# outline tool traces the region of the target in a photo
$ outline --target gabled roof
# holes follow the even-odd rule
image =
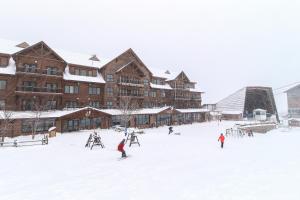
[[[13,54],[13,56],[19,55],[20,54],[25,53],[30,50],[40,45],[44,48],[49,49],[51,52],[56,57],[60,60],[64,62],[67,62],[64,59],[51,48],[43,41],[41,41],[37,43],[21,50]]]
[[[132,54],[139,64],[140,64],[145,67],[145,68],[152,76],[152,72],[149,69],[142,61],[137,55],[130,47],[129,49],[124,52],[113,59],[105,64],[106,65],[102,66],[101,70],[105,70],[105,69],[109,63],[113,62],[120,57],[124,56],[124,55],[129,53]]]

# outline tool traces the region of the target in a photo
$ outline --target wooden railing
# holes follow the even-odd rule
[[[61,88],[57,89],[53,88],[41,87],[25,86],[18,86],[16,89],[16,91],[29,92],[35,92],[50,93],[63,93],[63,90]]]

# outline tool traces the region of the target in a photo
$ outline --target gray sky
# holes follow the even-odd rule
[[[204,97],[204,103],[213,103],[247,85],[264,85],[276,88],[300,80],[299,72],[300,45],[300,1],[294,0],[199,0],[153,0],[149,1],[135,0],[53,0],[49,1],[33,0],[22,1],[18,0],[1,1],[0,27],[0,37],[13,40],[28,41],[45,40],[49,45],[73,51],[89,53],[95,53],[106,58],[112,58],[131,47],[141,58],[147,66],[159,68],[176,69],[184,69],[205,93]],[[281,111],[283,105],[278,105]]]

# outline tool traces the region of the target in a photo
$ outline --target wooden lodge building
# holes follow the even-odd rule
[[[27,134],[32,130],[32,121],[38,117],[38,131],[43,132],[52,126],[56,126],[59,131],[63,132],[96,127],[105,128],[120,123],[119,119],[122,113],[118,113],[122,107],[122,103],[125,99],[135,106],[135,112],[130,121],[130,126],[146,127],[206,121],[208,110],[201,109],[201,98],[202,92],[196,89],[196,82],[191,81],[184,71],[176,73],[165,70],[151,69],[145,65],[131,48],[112,60],[106,60],[96,55],[88,55],[69,52],[52,48],[42,41],[32,45],[25,42],[20,43],[0,39],[0,127],[3,122],[5,113],[10,112],[12,118],[10,133],[13,136]]]

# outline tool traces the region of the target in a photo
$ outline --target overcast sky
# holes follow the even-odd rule
[[[0,26],[0,38],[22,41],[36,41],[43,40],[53,46],[77,52],[92,53],[97,53],[99,57],[112,58],[131,47],[148,66],[157,68],[176,69],[182,69],[187,72],[191,79],[198,82],[198,87],[205,92],[204,103],[213,103],[245,86],[256,85],[271,86],[275,88],[294,82],[300,81],[300,47],[300,1],[293,0],[191,0],[52,0],[47,2],[40,0],[11,0],[1,1]]]

